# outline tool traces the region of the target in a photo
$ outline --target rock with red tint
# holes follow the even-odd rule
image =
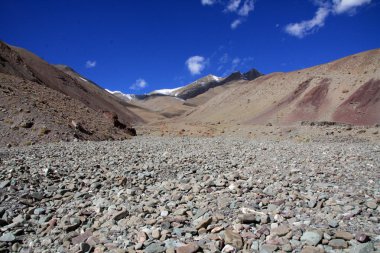
[[[355,239],[359,242],[364,243],[369,241],[370,240],[368,235],[367,235],[363,233],[359,233],[355,235]]]
[[[198,244],[194,242],[195,243],[191,243],[180,247],[176,249],[176,253],[194,253],[198,251],[199,247],[199,245]]]

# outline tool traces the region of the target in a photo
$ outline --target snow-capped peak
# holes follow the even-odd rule
[[[216,80],[214,81],[220,82],[223,78],[212,75],[210,75],[211,79]]]
[[[104,89],[108,92],[114,95],[116,95],[120,97],[124,98],[128,100],[133,100],[133,95],[129,94],[125,94],[120,91],[111,91],[107,89]]]
[[[179,88],[169,89],[162,89],[153,91],[149,93],[150,95],[155,94],[159,94],[171,96],[176,96],[179,94],[175,91],[177,91],[182,88],[184,87],[177,87]]]

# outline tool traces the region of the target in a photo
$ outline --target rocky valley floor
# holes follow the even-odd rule
[[[374,141],[336,142],[332,141],[314,142],[245,140],[241,138],[217,137],[213,138],[183,137],[139,137],[119,142],[75,142],[0,149],[0,252],[176,252],[180,253],[199,252],[369,252],[380,251],[380,142]]]

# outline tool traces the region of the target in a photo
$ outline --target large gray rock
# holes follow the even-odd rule
[[[350,253],[372,253],[374,250],[374,244],[372,243],[366,243],[362,244],[355,245],[350,249]]]
[[[11,233],[6,233],[4,234],[0,237],[0,241],[3,242],[12,242],[16,240],[16,237]]]
[[[301,241],[305,242],[306,244],[312,246],[316,246],[322,239],[322,234],[316,231],[307,231],[304,233],[303,234],[301,238]]]

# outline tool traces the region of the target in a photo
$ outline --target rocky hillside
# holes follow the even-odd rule
[[[175,96],[182,99],[187,100],[198,96],[204,93],[210,89],[220,86],[227,85],[231,82],[242,80],[253,80],[261,76],[262,74],[253,68],[252,70],[248,72],[243,74],[239,72],[235,72],[225,78],[217,77],[213,75],[208,75],[202,78],[197,80],[194,82],[179,89],[175,89]]]
[[[0,62],[1,84],[0,90],[2,99],[0,100],[1,112],[0,116],[2,132],[1,145],[9,144],[13,145],[46,141],[52,141],[76,139],[95,140],[111,139],[134,134],[131,125],[142,121],[141,118],[129,110],[129,106],[126,102],[116,98],[94,83],[84,78],[68,67],[51,65],[35,55],[23,49],[10,46],[0,41]],[[46,128],[46,131],[40,130]]]
[[[230,89],[215,96],[194,110],[184,120],[191,122],[197,121],[209,123],[219,122],[237,124],[265,124],[286,125],[304,121],[333,121],[358,125],[371,125],[380,124],[380,49],[377,49],[350,56],[330,63],[298,71],[287,73],[275,73],[260,77],[243,85]]]

